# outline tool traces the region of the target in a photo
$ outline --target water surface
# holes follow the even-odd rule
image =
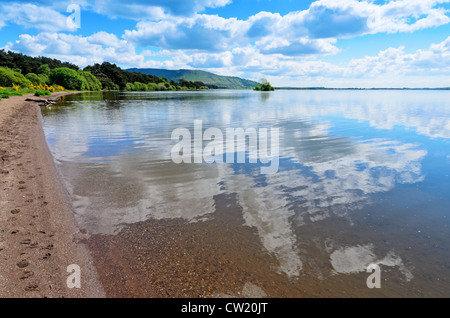
[[[449,209],[450,203],[450,91],[278,91],[267,93],[249,91],[219,90],[198,92],[92,93],[66,96],[63,103],[43,111],[45,132],[50,147],[72,197],[78,222],[91,236],[88,242],[96,259],[97,267],[110,295],[177,297],[239,295],[253,291],[253,295],[270,297],[337,296],[449,297],[450,293]],[[225,132],[226,128],[278,128],[280,132],[280,164],[277,174],[261,175],[261,164],[174,164],[170,152],[176,142],[170,139],[174,129],[184,127],[193,132],[194,120],[202,120],[204,130],[213,126]],[[381,267],[382,288],[370,290],[366,284],[368,264],[377,264]]]

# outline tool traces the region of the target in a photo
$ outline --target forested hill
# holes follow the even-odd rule
[[[178,70],[169,70],[163,69],[143,68],[141,69],[137,68],[133,68],[131,69],[127,69],[127,71],[134,72],[139,72],[145,74],[153,75],[159,77],[163,77],[169,80],[177,81],[181,79],[188,81],[194,82],[199,81],[204,83],[208,85],[214,85],[220,88],[253,88],[259,84],[257,82],[237,77],[225,76],[217,75],[209,72],[198,70],[188,70],[184,69]]]
[[[24,54],[0,49],[0,94],[3,96],[10,95],[11,89],[18,93],[19,89],[27,90],[46,90],[55,84],[59,88],[73,90],[115,90],[138,91],[165,91],[211,89],[217,88],[217,86],[204,83],[200,81],[190,81],[182,79],[169,81],[164,77],[147,74],[140,72],[130,72],[122,69],[116,65],[108,62],[86,66],[85,68],[81,69],[76,65],[47,57],[36,57],[28,56]]]
[[[67,62],[63,62],[59,60],[46,57],[33,57],[25,55],[20,53],[16,53],[11,51],[5,52],[4,50],[0,50],[0,67],[6,67],[12,69],[19,70],[23,74],[34,73],[38,73],[41,66],[46,64],[52,69],[62,67],[71,68],[69,69],[79,70],[78,66]]]

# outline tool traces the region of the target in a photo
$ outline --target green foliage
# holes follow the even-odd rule
[[[52,94],[49,91],[45,90],[37,90],[34,95],[37,96],[48,96]]]
[[[147,88],[148,86],[148,91],[158,91],[159,87],[158,84],[154,83],[148,83]]]
[[[9,98],[11,96],[22,96],[22,93],[24,92],[15,91],[15,90],[11,88],[7,88],[5,89],[0,89],[0,98]]]
[[[100,82],[101,83],[101,87],[105,90],[119,90],[119,85],[115,84],[111,79],[104,74],[100,72],[98,73],[96,73],[95,76]]]
[[[85,90],[88,85],[87,81],[83,76],[79,75],[77,71],[67,68],[63,67],[61,68],[57,68],[52,70],[49,78],[51,84],[56,84],[62,86],[66,89],[73,90]]]
[[[44,69],[40,70],[41,66],[46,65],[51,69],[62,67],[72,68],[70,69],[78,70],[78,66],[67,62],[63,62],[59,60],[45,57],[31,57],[20,53],[16,53],[11,51],[5,52],[4,50],[0,50],[0,67],[7,67],[11,69],[20,69],[22,74],[32,73],[49,75]]]
[[[97,91],[102,89],[102,84],[94,75],[87,71],[81,71],[83,70],[76,71],[72,69],[66,68],[57,68],[52,70],[50,74],[50,83],[55,84],[62,86],[67,89],[72,90],[88,90]]]
[[[106,62],[87,67],[83,70],[79,70],[77,66],[72,64],[53,59],[42,57],[32,57],[17,53],[0,50],[0,86],[5,87],[11,87],[15,84],[15,90],[19,90],[19,87],[30,87],[32,89],[30,93],[34,93],[36,89],[41,89],[46,85],[59,85],[70,90],[116,90],[125,89],[131,91],[164,91],[187,90],[194,90],[210,88],[219,88],[215,85],[206,83],[200,80],[190,80],[182,79],[170,80],[164,76],[159,76],[137,72],[123,70],[114,64]],[[200,74],[215,74],[204,72]],[[30,86],[32,83],[34,87]],[[35,87],[39,85],[42,87]]]
[[[126,92],[127,91],[170,91],[181,90],[181,86],[174,86],[167,82],[153,83],[149,83],[147,84],[139,82],[135,82],[133,83],[127,83],[125,87]],[[187,90],[186,86],[183,90]]]
[[[137,82],[135,82],[134,85],[135,91],[147,91],[148,89],[147,85],[143,83]]]
[[[156,76],[143,74],[138,72],[130,72],[123,70],[114,64],[106,62],[104,63],[86,67],[83,71],[88,71],[101,80],[105,77],[109,79],[117,88],[127,90],[127,83],[133,83],[137,82],[142,83],[158,83],[164,80]],[[111,84],[106,85],[102,86],[107,89],[111,89]]]
[[[32,83],[20,73],[8,68],[0,67],[0,86],[5,87],[12,87],[13,85],[17,85],[21,87],[27,87]]]
[[[38,74],[38,76],[40,80],[43,84],[42,85],[50,84],[49,76],[48,76],[45,74]]]
[[[48,76],[46,81],[45,76],[46,75],[38,75],[34,73],[29,73],[25,76],[32,84],[43,85],[47,84],[48,80]]]
[[[83,85],[82,90],[84,90],[97,91],[102,90],[102,85],[100,81],[91,73],[87,71],[85,71],[79,70],[78,73],[81,77],[83,77],[85,81]]]
[[[212,73],[199,70],[185,70],[187,69],[177,70],[153,69],[149,68],[145,69],[134,68],[132,69],[128,69],[128,71],[133,72],[140,72],[146,74],[150,74],[168,79],[168,81],[178,81],[181,79],[190,82],[201,82],[205,84],[201,85],[211,89],[224,88],[252,88],[259,83],[237,77],[227,76],[222,76]],[[190,89],[196,89],[191,86]]]
[[[264,78],[260,80],[260,86],[256,86],[254,89],[254,90],[259,91],[274,91],[275,89],[275,88],[271,86],[271,84]]]
[[[48,64],[44,64],[38,67],[38,74],[46,75],[48,77],[50,76],[51,70]]]

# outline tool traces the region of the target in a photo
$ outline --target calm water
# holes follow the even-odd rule
[[[94,93],[66,96],[65,101],[43,112],[46,137],[72,197],[78,223],[91,236],[88,240],[102,279],[109,295],[144,296],[200,296],[247,295],[277,297],[327,296],[450,297],[450,238],[449,234],[450,198],[450,91],[278,91],[267,93],[231,90],[227,91],[155,93]],[[194,120],[203,120],[203,128],[216,127],[225,132],[226,128],[279,128],[279,170],[276,174],[261,175],[261,165],[248,163],[176,164],[171,160],[171,149],[177,142],[170,139],[174,129],[184,127],[194,133]],[[368,264],[378,264],[381,270],[381,289],[369,289],[366,284]]]

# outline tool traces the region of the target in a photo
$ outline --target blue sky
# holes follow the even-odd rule
[[[81,67],[106,61],[125,67],[149,67],[173,69],[200,69],[224,75],[234,75],[255,80],[265,77],[275,86],[382,87],[450,87],[450,0],[319,0],[315,1],[271,0],[159,0],[136,1],[78,0],[56,2],[47,0],[33,1],[0,1],[0,48],[35,56],[47,56],[71,62]],[[79,26],[73,10],[67,10],[71,4],[80,9]]]

